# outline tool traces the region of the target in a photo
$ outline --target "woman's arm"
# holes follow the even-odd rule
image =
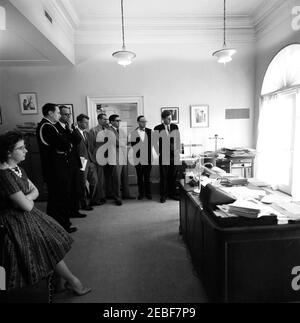
[[[10,198],[18,208],[24,211],[26,211],[28,212],[32,210],[34,206],[34,202],[31,200],[27,199],[23,192],[21,191],[18,192],[11,195],[10,194]]]
[[[26,198],[29,200],[35,201],[38,197],[39,196],[39,192],[35,185],[28,179],[29,185],[29,194],[26,195]]]

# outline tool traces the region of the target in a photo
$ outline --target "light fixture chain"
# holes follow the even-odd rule
[[[123,50],[125,47],[125,39],[124,24],[124,11],[123,4],[123,0],[121,0],[121,7],[122,23],[122,36],[123,46]]]
[[[226,0],[224,0],[224,44],[223,44],[225,48],[226,46]]]

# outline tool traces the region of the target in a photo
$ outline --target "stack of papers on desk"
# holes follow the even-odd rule
[[[238,216],[249,218],[256,218],[264,216],[269,216],[275,214],[271,208],[267,207],[260,203],[254,200],[250,199],[248,200],[239,200],[229,205],[222,205],[217,207],[222,211],[222,212],[227,214],[227,217]]]
[[[253,218],[257,218],[261,211],[261,209],[257,203],[250,201],[243,200],[239,200],[228,206],[230,208],[228,209],[231,214],[233,214],[244,217]]]
[[[250,189],[246,187],[219,187],[224,191],[232,195],[238,200],[240,199],[243,200],[247,199],[252,198],[260,199],[266,195],[266,192],[262,190],[258,190]]]
[[[282,202],[279,204],[276,203],[272,204],[272,208],[276,210],[276,211],[280,213],[280,219],[285,218],[289,220],[295,221],[299,221],[300,219],[300,206],[296,203],[292,201],[288,202]]]

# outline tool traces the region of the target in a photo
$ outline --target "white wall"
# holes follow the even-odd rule
[[[253,146],[253,115],[254,105],[255,65],[253,49],[253,45],[245,45],[238,48],[238,52],[233,61],[225,67],[215,61],[211,54],[215,48],[210,47],[186,45],[167,45],[158,47],[147,45],[134,46],[137,53],[136,61],[129,67],[125,69],[116,64],[111,57],[111,53],[117,48],[95,48],[77,47],[77,56],[80,58],[77,67],[7,67],[6,88],[3,111],[6,123],[2,128],[9,129],[14,127],[16,123],[21,123],[25,121],[39,121],[42,116],[21,116],[18,100],[18,92],[37,92],[39,108],[47,102],[64,103],[73,103],[76,115],[82,112],[86,112],[86,96],[119,95],[144,95],[145,109],[144,113],[149,121],[149,126],[153,127],[160,122],[160,107],[180,107],[180,126],[183,143],[203,143],[205,150],[214,149],[214,142],[208,138],[218,134],[225,138],[222,146]],[[210,127],[206,129],[190,129],[190,108],[191,104],[208,104],[210,108]],[[251,120],[225,120],[225,108],[251,108]]]
[[[0,68],[0,104],[2,117],[2,121],[3,123],[5,122],[4,115],[4,99],[5,87],[4,89],[5,84],[4,79],[5,81],[5,72],[4,70]],[[0,134],[4,128],[4,124],[0,124]]]

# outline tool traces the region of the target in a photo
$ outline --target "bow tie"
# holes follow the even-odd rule
[[[145,129],[139,129],[140,131],[144,131],[145,133]]]

